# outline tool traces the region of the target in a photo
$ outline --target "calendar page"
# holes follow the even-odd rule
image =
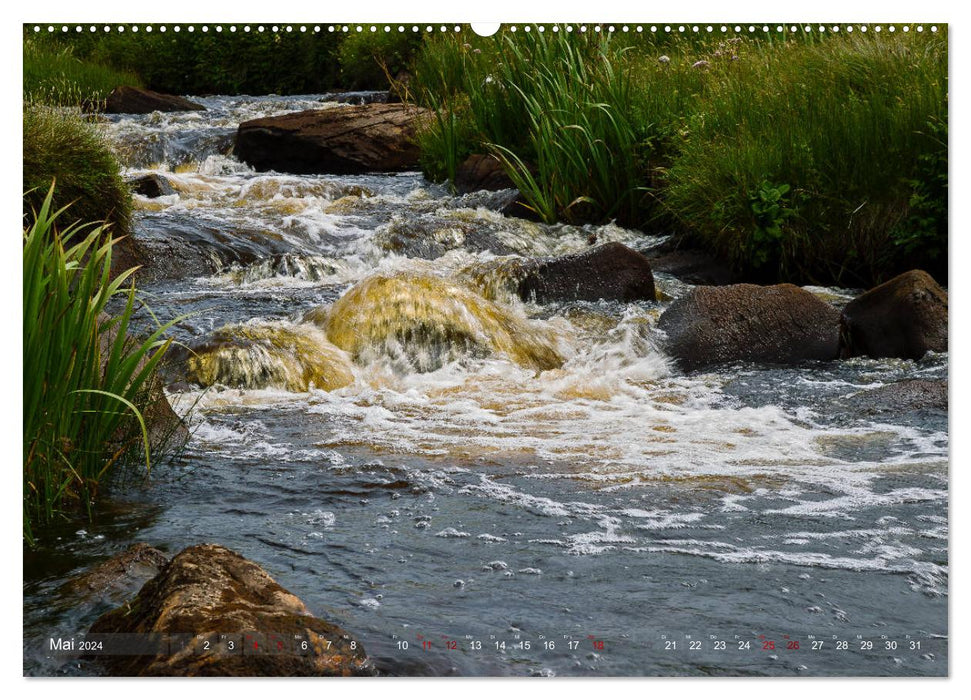
[[[709,677],[943,677],[949,673],[948,23],[726,22],[629,22],[468,23],[329,22],[321,5],[317,22],[26,22],[23,26],[23,672],[24,676]]]

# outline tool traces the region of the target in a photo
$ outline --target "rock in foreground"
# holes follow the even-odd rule
[[[91,634],[184,634],[195,635],[177,653],[154,656],[106,656],[101,659],[112,675],[158,676],[334,676],[371,675],[372,671],[362,646],[337,626],[314,617],[298,598],[281,587],[258,565],[219,545],[205,544],[187,548],[180,553],[127,604],[100,617],[91,628]],[[218,635],[242,641],[247,632],[264,642],[269,638],[291,641],[306,641],[308,649],[303,653],[251,653],[247,654],[231,653]]]
[[[739,361],[787,365],[808,361],[833,360],[839,356],[839,312],[807,291],[790,284],[767,286],[739,284],[717,287],[704,286],[695,288],[688,294],[672,303],[659,319],[657,327],[666,334],[664,345],[666,352],[674,358],[682,369],[690,371]]]
[[[418,169],[420,152],[414,140],[416,122],[428,110],[400,104],[369,104],[320,110],[311,110],[252,120],[240,124],[237,134],[235,152],[237,157],[258,170],[272,170],[301,174],[354,174],[411,170]]]
[[[205,107],[179,96],[169,95],[139,88],[128,86],[121,86],[114,89],[107,97],[104,111],[113,114],[148,114],[153,112],[204,111]]]
[[[923,270],[910,270],[872,289],[850,302],[844,309],[841,320],[841,334],[842,354],[847,357],[866,356],[877,358],[893,357],[907,359],[920,359],[927,351],[946,352],[948,348],[948,294]]]

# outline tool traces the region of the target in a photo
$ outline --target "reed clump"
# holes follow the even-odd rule
[[[114,468],[140,453],[148,470],[152,459],[151,426],[146,424],[145,411],[157,396],[153,382],[155,370],[170,342],[163,337],[172,324],[161,324],[141,340],[133,340],[128,333],[136,306],[135,286],[127,283],[133,269],[112,278],[110,272],[113,241],[106,228],[71,224],[61,228],[66,212],[53,209],[54,189],[50,190],[23,235],[23,535],[27,544],[34,544],[37,529],[62,516],[90,513],[100,486]],[[120,313],[108,314],[108,304],[117,299],[121,304]]]

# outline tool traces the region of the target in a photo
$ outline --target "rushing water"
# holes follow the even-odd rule
[[[82,531],[52,532],[25,564],[25,673],[92,674],[98,667],[49,659],[41,644],[50,635],[79,633],[116,601],[78,601],[63,584],[93,563],[140,540],[174,553],[191,544],[216,541],[261,564],[314,611],[358,637],[383,673],[446,675],[941,675],[947,672],[948,424],[943,411],[865,412],[846,398],[904,378],[947,378],[946,354],[915,361],[859,359],[791,369],[739,366],[685,375],[657,349],[652,326],[663,306],[655,303],[523,304],[504,291],[501,276],[487,274],[516,257],[581,251],[591,236],[644,249],[660,240],[615,227],[547,226],[501,217],[502,192],[454,196],[417,175],[303,176],[255,172],[227,155],[237,123],[248,118],[321,106],[321,97],[291,98],[204,98],[209,112],[113,118],[103,126],[132,173],[163,171],[178,193],[153,200],[136,197],[136,237],[163,241],[188,232],[206,245],[247,248],[249,263],[226,265],[215,275],[149,284],[145,292],[159,317],[190,314],[175,330],[181,342],[197,341],[228,325],[225,337],[300,338],[255,359],[244,342],[222,359],[232,379],[260,388],[174,386],[173,404],[188,413],[193,435],[185,455],[115,487],[112,505]],[[301,372],[329,363],[330,391]],[[421,320],[421,333],[404,333],[395,325],[406,312]],[[660,291],[676,298],[687,285],[659,274]],[[812,289],[837,305],[846,302],[846,291]],[[808,634],[826,643],[814,652]],[[784,634],[801,644],[787,650]]]

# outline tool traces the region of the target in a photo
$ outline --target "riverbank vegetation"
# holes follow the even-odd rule
[[[112,240],[107,228],[64,223],[66,212],[53,210],[53,190],[49,191],[23,235],[23,378],[24,422],[23,537],[28,544],[33,544],[37,530],[64,514],[90,514],[94,497],[111,471],[139,450],[148,469],[151,464],[149,434],[144,415],[149,402],[154,371],[170,343],[162,338],[171,324],[160,325],[143,340],[133,341],[128,333],[136,302],[134,285],[126,285],[132,270],[110,278]],[[108,305],[118,296],[124,300],[120,312],[108,315]]]
[[[684,242],[716,254],[745,279],[867,286],[918,265],[943,280],[947,277],[947,30],[899,31],[725,33],[573,32],[549,25],[482,38],[465,29],[461,32],[355,31],[239,30],[214,26],[136,32],[127,24],[124,31],[32,35],[30,40],[78,60],[131,72],[148,88],[179,94],[302,93],[392,87],[406,98],[436,110],[419,135],[423,169],[434,181],[452,181],[461,162],[471,153],[494,153],[531,208],[545,221],[600,222],[611,220],[650,233],[674,233]]]
[[[122,73],[107,91],[118,85],[138,85],[161,92],[182,95],[231,94],[313,94],[336,90],[380,90],[389,88],[389,80],[408,68],[422,41],[422,34],[378,31],[330,32],[271,31],[271,28],[231,31],[228,25],[182,25],[177,33],[171,25],[164,31],[133,31],[134,25],[114,25],[111,32],[34,33],[32,26],[25,26],[25,86],[62,84],[61,74],[75,79],[79,100],[100,93],[105,69]],[[63,67],[69,57],[69,70]]]
[[[39,210],[53,182],[57,184],[52,205],[56,211],[72,204],[62,215],[61,225],[79,222],[110,222],[116,234],[126,234],[130,228],[132,206],[130,192],[120,172],[120,166],[102,134],[77,108],[51,106],[35,102],[27,102],[23,110],[23,209],[26,223],[32,211]]]
[[[461,159],[473,152],[495,153],[534,211],[545,221],[600,222],[611,219],[654,233],[676,232],[687,242],[713,252],[747,278],[866,286],[918,265],[946,279],[947,205],[947,35],[910,32],[774,40],[731,38],[652,41],[600,33],[532,32],[504,33],[492,39],[445,36],[426,42],[416,60],[412,99],[438,110],[420,135],[426,172],[437,180],[451,179]]]
[[[24,39],[23,56],[23,91],[24,101],[63,106],[95,105],[106,98],[113,89],[120,85],[142,86],[142,80],[132,71],[119,70],[98,61],[78,58],[73,45],[41,41],[28,36]]]

